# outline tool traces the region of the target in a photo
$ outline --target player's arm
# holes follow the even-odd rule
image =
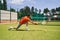
[[[28,21],[31,22],[31,23],[36,25],[39,24],[31,20]]]

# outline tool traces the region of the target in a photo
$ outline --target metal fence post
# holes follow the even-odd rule
[[[11,21],[11,6],[10,8],[10,23]]]
[[[1,22],[1,0],[0,1],[0,24]]]
[[[18,21],[18,8],[17,10],[17,23]]]
[[[1,22],[1,9],[0,11],[0,24]]]

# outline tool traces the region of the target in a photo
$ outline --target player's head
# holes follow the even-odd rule
[[[25,15],[28,16],[30,19],[30,14]]]

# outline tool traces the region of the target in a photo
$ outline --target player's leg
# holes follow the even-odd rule
[[[29,30],[28,26],[28,22],[26,22],[26,30]]]
[[[17,31],[19,29],[21,25],[19,23],[17,27],[10,27],[8,30],[16,29]]]
[[[16,29],[17,31],[19,29],[21,25],[19,23]]]

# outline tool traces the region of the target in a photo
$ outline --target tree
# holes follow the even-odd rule
[[[15,9],[11,8],[10,9],[11,12],[15,12]]]
[[[60,12],[60,7],[59,7],[55,9],[57,10],[56,11]]]
[[[26,15],[30,15],[31,13],[30,8],[27,6],[24,7],[24,12]]]
[[[25,14],[24,8],[21,8],[20,11],[19,15],[20,14],[19,16],[21,17],[25,16],[26,12]]]
[[[50,12],[49,11],[48,7],[47,9],[46,7],[43,12],[46,13]]]
[[[21,13],[24,13],[24,9],[22,7],[20,10]]]
[[[0,1],[0,10],[2,10],[2,6],[3,8],[1,0]]]
[[[21,8],[18,13],[18,19],[22,18],[24,15],[24,10],[25,9]]]
[[[31,8],[31,12],[33,15],[34,11],[34,7]]]
[[[7,10],[7,4],[6,0],[3,0],[3,10]]]
[[[30,15],[31,13],[30,8],[28,6],[24,6],[26,7],[20,9],[19,16],[20,17],[27,16],[25,15]]]
[[[1,9],[1,0],[0,2],[0,11]]]
[[[57,9],[56,7],[56,11],[59,11],[58,7]]]
[[[55,9],[51,9],[51,11],[53,14],[57,12],[56,11]]]
[[[43,12],[47,14],[46,15],[49,22],[51,20],[50,15],[48,12],[49,12],[49,9],[47,8],[45,8]]]
[[[41,9],[39,9],[39,13],[41,13]]]
[[[35,13],[39,12],[38,11],[37,7],[36,9],[35,7]]]

